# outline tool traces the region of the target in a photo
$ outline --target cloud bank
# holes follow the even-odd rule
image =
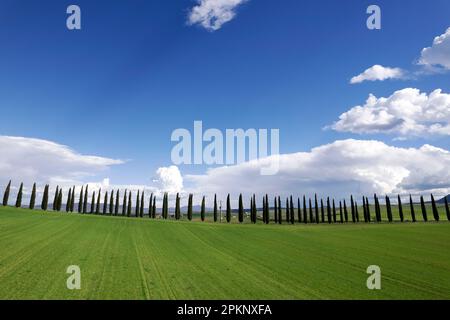
[[[395,92],[390,96],[386,98],[382,97],[378,98],[371,94],[364,105],[355,106],[340,116],[338,121],[329,127],[337,131],[364,134],[371,134],[378,133],[393,134],[403,138],[405,137],[431,135],[450,135],[450,94],[443,93],[441,89],[435,90],[428,95],[427,93],[421,93],[419,89],[410,88],[406,88]]]
[[[401,68],[396,68],[384,67],[380,65],[375,65],[365,70],[363,73],[362,73],[352,78],[350,81],[351,84],[356,84],[361,83],[365,81],[383,81],[389,79],[401,79],[405,77],[405,73]]]
[[[226,23],[232,20],[236,15],[236,8],[248,0],[197,0],[197,5],[192,8],[189,14],[188,19],[188,24],[191,25],[198,24],[210,31],[214,31],[218,30]]]
[[[432,67],[436,66],[450,71],[450,28],[448,28],[445,33],[435,38],[431,47],[424,48],[421,53],[421,56],[419,60],[419,64],[425,66]]]

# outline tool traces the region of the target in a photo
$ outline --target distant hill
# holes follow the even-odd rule
[[[445,203],[445,199],[447,199],[447,200],[450,204],[450,194],[446,196],[441,199],[437,200],[436,202],[439,204],[443,204]]]

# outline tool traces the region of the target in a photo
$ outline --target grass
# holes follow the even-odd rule
[[[219,224],[195,222],[182,222],[44,212],[0,206],[0,299],[450,299],[450,223],[446,222],[375,224],[313,225],[253,225]],[[366,289],[366,267],[376,264],[382,268],[382,290],[374,291]],[[70,291],[66,287],[68,265],[78,265],[81,269],[81,290]]]

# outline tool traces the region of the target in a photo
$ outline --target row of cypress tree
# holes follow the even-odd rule
[[[284,221],[289,224],[300,223],[348,223],[350,218],[353,223],[360,221],[359,210],[357,201],[350,197],[350,217],[346,200],[340,201],[338,210],[334,199],[326,198],[326,206],[321,198],[319,207],[318,195],[314,195],[314,207],[310,197],[308,201],[309,209],[307,205],[306,196],[303,196],[303,207],[299,198],[295,209],[293,196],[287,197],[284,211],[285,217],[282,216],[283,210],[280,197],[275,197],[273,201],[273,221],[281,225]],[[75,186],[69,189],[65,205],[65,212],[74,212],[75,198],[78,197],[78,213],[87,214],[120,215],[120,190],[105,192],[102,205],[101,200],[101,190],[92,192],[90,208],[88,208],[89,185],[81,187],[79,195],[75,195]],[[144,201],[145,193],[137,192],[134,212],[132,212],[132,191],[125,190],[123,195],[121,215],[131,217],[143,217],[145,209]],[[57,186],[53,198],[52,211],[61,211],[63,202],[63,190]],[[262,223],[269,224],[271,220],[269,198],[267,194],[263,197],[262,218]],[[362,196],[362,210],[364,222],[368,223],[372,222],[371,210],[368,197]],[[254,194],[250,200],[249,216],[252,223],[256,223],[258,219],[257,212],[256,196]],[[164,192],[161,213],[163,219],[169,219],[169,194]],[[148,206],[148,216],[156,219],[156,196],[151,193]],[[382,222],[381,208],[378,196],[374,193],[375,222]],[[245,211],[242,194],[240,193],[238,203],[238,220],[240,224],[244,222]],[[42,210],[48,210],[49,194],[49,185],[45,185],[40,206]],[[177,220],[181,219],[181,198],[177,192],[176,196],[174,218]],[[393,222],[391,199],[386,195],[385,201],[387,221]],[[440,217],[434,196],[431,194],[431,207],[434,220],[439,221]],[[226,203],[226,221],[231,223],[232,213],[230,195],[228,193]],[[420,207],[423,221],[428,221],[428,214],[423,195],[420,199]],[[192,221],[193,215],[193,195],[189,194],[188,199],[187,218]],[[36,203],[36,182],[32,188],[29,204],[29,209],[35,209]],[[414,204],[411,195],[408,201],[412,223],[417,221]],[[398,212],[401,222],[405,221],[403,206],[400,196],[398,194],[397,199]],[[3,197],[3,206],[7,206],[10,197],[11,181],[8,182]],[[21,183],[16,198],[15,207],[22,207],[23,183]],[[201,203],[200,216],[203,222],[206,217],[206,199],[203,195]],[[213,218],[215,223],[218,219],[218,210],[217,197],[215,194],[214,199]],[[450,222],[450,212],[447,197],[445,197],[444,202],[447,218]],[[294,214],[297,210],[297,220]]]

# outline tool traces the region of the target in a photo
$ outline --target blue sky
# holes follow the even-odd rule
[[[404,140],[394,140],[395,134],[359,134],[322,129],[338,120],[341,114],[358,105],[363,105],[371,92],[377,97],[387,97],[404,88],[416,88],[428,94],[437,88],[449,93],[449,73],[445,72],[416,76],[412,79],[396,79],[349,84],[350,79],[376,64],[404,69],[413,75],[422,68],[416,65],[423,48],[431,46],[434,38],[444,33],[450,25],[450,3],[446,0],[422,1],[371,1],[351,0],[345,1],[249,0],[236,8],[236,17],[214,32],[187,23],[189,12],[198,2],[189,0],[169,1],[50,1],[0,0],[0,102],[1,120],[0,135],[43,139],[68,146],[78,153],[127,160],[123,165],[110,167],[106,175],[116,184],[149,184],[157,168],[171,165],[170,152],[174,144],[169,137],[175,128],[193,128],[193,120],[202,120],[205,128],[280,128],[280,153],[309,152],[312,148],[349,138],[362,140],[372,139],[401,148],[418,148],[425,144],[448,150],[450,145],[449,135],[414,136]],[[82,14],[82,30],[70,31],[66,28],[66,7],[71,4],[79,4]],[[366,8],[371,4],[378,4],[382,10],[382,30],[368,30],[366,26]],[[206,166],[181,166],[182,175],[205,173]]]

